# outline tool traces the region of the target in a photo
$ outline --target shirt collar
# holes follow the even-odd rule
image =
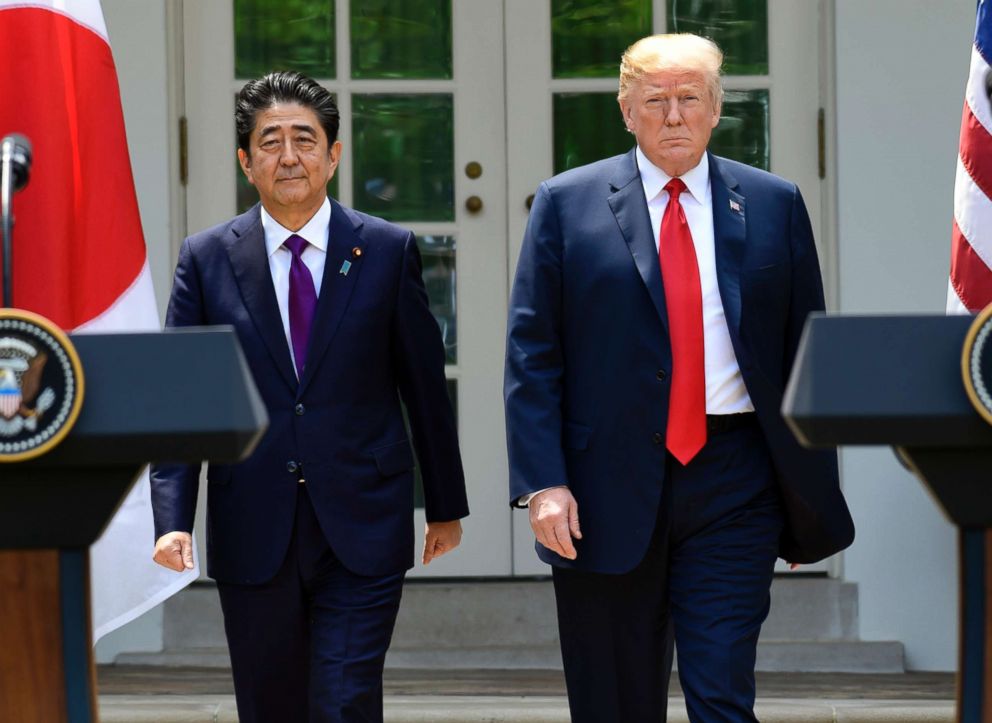
[[[294,232],[287,229],[272,217],[262,205],[260,212],[265,241],[267,255],[271,257],[291,235],[298,235],[320,250],[326,253],[327,248],[329,224],[331,213],[331,205],[329,199],[325,197],[324,202],[312,217],[300,230]]]
[[[637,145],[635,154],[647,202],[653,201],[663,190],[672,177],[653,164]],[[698,203],[705,204],[710,196],[708,152],[704,152],[700,162],[680,177],[686,185],[688,191]]]

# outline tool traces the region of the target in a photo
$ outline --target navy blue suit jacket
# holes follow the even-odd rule
[[[629,571],[643,559],[653,531],[665,478],[665,439],[668,403],[672,362],[664,290],[650,219],[634,151],[569,171],[542,183],[533,202],[510,301],[505,384],[511,503],[526,493],[566,483],[577,500],[583,539],[576,541],[577,560],[566,560],[537,544],[538,553],[546,563],[590,571],[614,573]],[[792,562],[813,562],[841,550],[853,541],[853,523],[839,488],[836,453],[803,449],[787,428],[779,410],[806,315],[824,308],[821,276],[808,215],[797,186],[771,174],[709,154],[718,282],[733,348],[773,459],[787,518],[779,555]]]
[[[399,398],[406,404],[424,487],[427,520],[444,521],[466,517],[468,510],[454,417],[446,390],[443,347],[437,322],[431,315],[421,275],[421,262],[413,233],[332,202],[327,256],[303,377],[296,378],[275,295],[257,206],[228,222],[186,238],[180,254],[165,326],[170,327],[228,324],[234,326],[271,420],[268,429],[252,456],[237,465],[208,465],[207,572],[220,582],[250,584],[266,582],[277,572],[288,548],[294,521],[298,474],[289,470],[290,462],[301,464],[316,515],[332,549],[347,569],[362,575],[387,575],[413,566],[414,461]],[[152,472],[152,496],[156,534],[192,530],[198,485],[198,465],[154,465]],[[345,259],[353,263],[347,275],[339,272]]]

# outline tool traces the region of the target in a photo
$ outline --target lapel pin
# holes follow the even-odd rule
[[[356,246],[352,250],[352,257],[356,259],[362,258],[361,257],[363,253],[363,252],[361,248]]]
[[[731,210],[732,210],[738,213],[743,213],[740,205],[736,200],[730,199],[729,203]]]
[[[340,275],[347,276],[350,269],[352,265],[351,261],[347,260],[344,260],[341,266],[339,271]]]

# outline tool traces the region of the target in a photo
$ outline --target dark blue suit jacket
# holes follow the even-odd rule
[[[362,575],[387,575],[413,566],[414,458],[406,432],[400,399],[406,404],[424,484],[427,520],[444,521],[466,517],[468,510],[454,417],[446,390],[443,347],[438,326],[430,312],[421,274],[421,262],[413,234],[381,220],[332,203],[327,258],[303,378],[296,378],[271,279],[258,206],[228,222],[186,238],[180,254],[165,326],[170,327],[228,324],[234,326],[271,420],[269,428],[253,454],[239,465],[208,465],[208,573],[222,583],[264,583],[276,573],[286,553],[294,523],[298,478],[289,463],[301,464],[310,496],[323,531],[336,555],[349,570]],[[198,485],[198,465],[154,465],[151,484],[156,534],[192,530]],[[353,263],[347,275],[339,272],[345,259]],[[195,359],[187,372],[195,374]]]
[[[650,219],[633,150],[626,154],[569,171],[542,183],[534,199],[510,300],[505,385],[511,503],[526,493],[566,483],[578,502],[583,539],[576,542],[577,561],[566,560],[537,544],[539,556],[549,564],[614,574],[630,570],[642,560],[652,534],[665,478],[665,434],[672,363],[664,291]],[[797,187],[779,177],[709,154],[718,283],[735,355],[773,459],[788,521],[779,554],[791,562],[813,562],[841,550],[853,541],[853,523],[839,488],[836,453],[802,449],[786,426],[779,410],[806,315],[824,307],[821,277],[808,215]]]

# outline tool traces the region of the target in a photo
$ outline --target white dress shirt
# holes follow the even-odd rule
[[[730,414],[754,411],[753,405],[742,378],[730,338],[719,289],[716,269],[714,224],[708,158],[705,152],[700,163],[681,177],[686,186],[680,198],[694,244],[699,270],[703,309],[706,409],[707,414]],[[638,146],[635,153],[650,217],[656,251],[659,247],[661,223],[670,195],[663,187],[673,178],[649,161]],[[528,506],[533,497],[543,490],[520,497],[519,506]]]
[[[305,239],[309,243],[300,256],[312,275],[316,294],[319,299],[327,252],[331,208],[330,202],[326,197],[320,208],[300,230],[294,232],[279,224],[262,206],[261,219],[270,271],[282,322],[294,370],[297,368],[290,331],[289,314],[289,274],[293,254],[282,244],[293,234]]]
[[[680,203],[683,208],[693,240],[699,271],[703,308],[706,408],[707,414],[731,414],[754,411],[754,407],[745,386],[732,345],[717,280],[712,200],[708,158],[705,152],[699,164],[680,177],[688,189],[680,194]],[[669,193],[662,189],[673,178],[651,163],[638,146],[636,157],[648,207],[656,249],[659,245],[662,219],[669,200]]]

